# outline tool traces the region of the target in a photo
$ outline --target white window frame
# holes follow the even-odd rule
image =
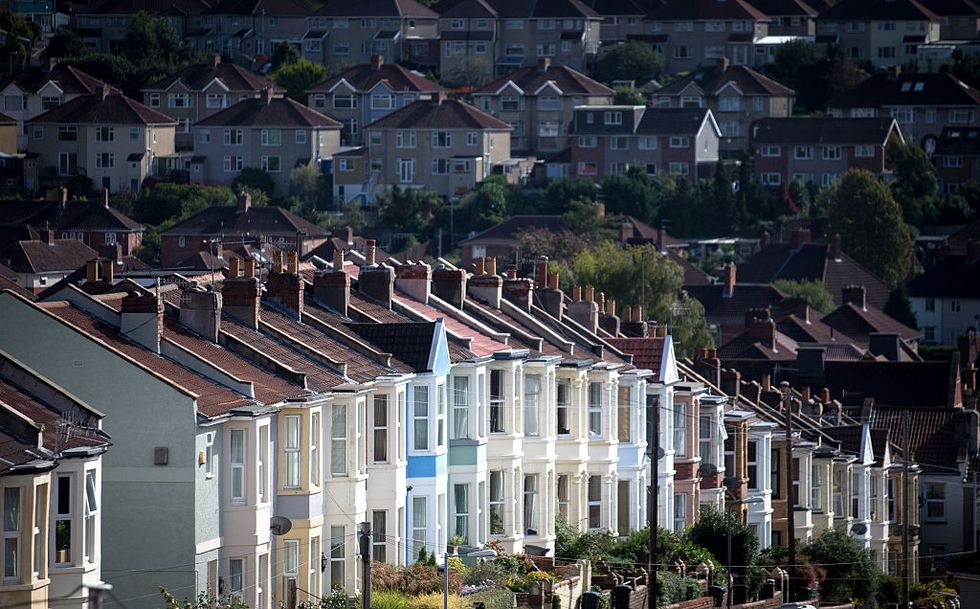
[[[346,404],[331,404],[330,444],[330,473],[332,477],[348,477],[348,457],[347,436],[348,416]]]
[[[245,429],[230,429],[229,434],[229,463],[230,467],[229,492],[230,502],[233,504],[242,505],[246,504],[247,490],[247,475],[246,471],[247,449],[247,434]],[[240,448],[240,454],[236,454],[236,448]]]

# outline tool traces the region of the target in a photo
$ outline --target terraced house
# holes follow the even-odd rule
[[[284,43],[299,47],[306,31],[307,19],[311,12],[311,5],[298,0],[225,0],[208,4],[208,8],[192,17],[184,39],[192,47],[231,58],[235,62],[258,69],[267,63],[277,44]]]
[[[877,68],[905,64],[916,57],[918,45],[931,43],[940,39],[941,18],[922,4],[913,0],[843,0],[820,14],[817,20],[817,34],[819,40],[833,43],[840,47],[848,58],[857,61],[867,61]]]

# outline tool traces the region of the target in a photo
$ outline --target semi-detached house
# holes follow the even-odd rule
[[[834,44],[842,50],[847,58],[859,62],[870,62],[875,68],[904,65],[915,59],[919,45],[931,43],[940,39],[941,18],[916,0],[843,0],[822,12],[817,19],[817,41]]]

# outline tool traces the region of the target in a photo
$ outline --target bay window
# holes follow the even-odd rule
[[[56,482],[55,537],[56,564],[61,566],[69,565],[72,561],[72,528],[73,506],[73,481],[71,475],[59,475]]]
[[[285,461],[284,482],[284,487],[289,488],[298,488],[300,484],[300,416],[296,415],[288,415],[284,417],[284,441],[283,439]]]
[[[455,519],[454,536],[458,537],[464,541],[464,543],[468,541],[469,523],[469,486],[465,484],[455,484],[453,488]]]
[[[489,497],[490,535],[504,535],[504,483],[502,471],[490,471],[489,476],[490,490]]]
[[[319,442],[320,436],[320,412],[313,412],[311,416],[310,449],[310,482],[311,486],[319,486],[320,482],[320,454],[319,450],[320,446]]]
[[[535,474],[529,474],[524,476],[523,495],[523,510],[525,533],[529,535],[537,535],[538,529],[537,498],[538,500],[538,476]]]
[[[602,416],[601,401],[602,387],[600,382],[589,382],[588,387],[587,405],[588,411],[588,432],[590,436],[602,436]]]
[[[345,586],[346,557],[345,530],[345,526],[330,526],[330,575],[331,589],[336,590],[343,590]]]
[[[569,419],[570,407],[570,398],[571,388],[570,381],[563,379],[558,381],[556,386],[557,400],[557,435],[566,435],[570,434],[570,423]]]
[[[95,562],[96,558],[96,521],[98,513],[98,502],[95,475],[95,471],[89,470],[85,474],[84,515],[84,528],[85,542],[84,546],[85,556],[88,562]]]
[[[417,554],[420,548],[426,547],[427,529],[427,497],[421,496],[417,496],[412,498],[412,538],[414,546],[411,550],[412,555]]]
[[[588,476],[587,489],[587,524],[590,531],[600,530],[601,526],[602,490],[602,481],[601,476],[597,475]]]
[[[229,454],[231,470],[231,503],[245,503],[246,482],[245,475],[245,430],[237,429],[230,430],[230,447]]]
[[[373,447],[372,460],[376,463],[384,463],[388,462],[387,452],[388,432],[388,396],[384,394],[378,394],[374,396],[373,405],[373,413],[374,417],[373,424]]]
[[[8,582],[16,582],[20,576],[21,544],[21,489],[17,487],[5,487],[3,497],[3,533],[4,539],[3,558],[4,580]]]
[[[348,472],[347,457],[347,409],[346,405],[340,404],[334,404],[331,408],[331,444],[330,448],[331,454],[331,475],[336,476],[346,476]]]
[[[413,426],[414,430],[414,441],[413,446],[414,450],[428,450],[429,446],[429,399],[427,386],[415,386],[414,391]]]
[[[538,413],[540,405],[539,399],[540,395],[540,377],[536,375],[526,375],[524,381],[524,432],[525,436],[535,436],[539,435],[539,426]]]
[[[453,376],[453,405],[452,416],[453,414],[452,438],[457,439],[469,438],[469,409],[468,404],[469,390],[468,377],[464,376]]]

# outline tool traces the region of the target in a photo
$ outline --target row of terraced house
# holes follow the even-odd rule
[[[51,474],[15,467],[0,477],[5,503],[18,516],[5,537],[23,550],[5,552],[3,596],[28,593],[51,602],[70,593],[57,583],[85,572],[89,585],[102,578],[128,607],[155,606],[160,585],[180,596],[229,593],[256,607],[271,607],[295,587],[302,601],[336,588],[354,594],[362,576],[356,541],[358,523],[371,522],[373,558],[386,563],[410,564],[422,546],[441,557],[456,536],[471,548],[496,540],[509,552],[554,552],[558,519],[577,531],[606,531],[619,536],[646,526],[650,482],[657,488],[657,525],[681,531],[707,507],[732,510],[754,530],[763,548],[809,538],[830,527],[846,527],[886,572],[918,574],[920,545],[936,556],[920,566],[930,570],[943,556],[975,548],[973,494],[976,446],[975,377],[928,362],[911,363],[901,377],[914,384],[949,383],[950,402],[912,414],[915,462],[905,460],[899,412],[874,396],[902,389],[871,387],[857,410],[847,392],[803,378],[789,387],[746,381],[708,350],[691,360],[677,360],[671,337],[637,307],[620,307],[586,285],[564,294],[543,259],[529,278],[496,269],[496,259],[479,259],[468,269],[383,259],[372,243],[336,234],[323,239],[317,256],[280,255],[268,269],[233,254],[223,275],[192,278],[165,273],[149,288],[115,274],[113,261],[97,259],[39,295],[9,289],[0,294],[4,380],[39,403],[48,420],[0,393],[0,402],[18,411],[22,426],[3,428],[45,451],[60,446],[65,464]],[[650,463],[655,408],[659,410],[661,457]],[[66,461],[77,454],[96,464],[91,479]],[[58,417],[93,431],[72,434],[46,421]],[[176,235],[200,225],[208,211],[173,228]],[[910,555],[902,555],[902,526],[910,526]],[[60,439],[30,436],[31,428],[60,432]],[[950,447],[959,456],[950,463],[933,458]],[[793,441],[788,461],[785,422],[793,421]],[[244,204],[235,212],[244,218],[258,211]],[[795,512],[795,530],[787,530],[787,509]],[[944,432],[964,429],[952,443]],[[79,596],[65,606],[88,606]]]

